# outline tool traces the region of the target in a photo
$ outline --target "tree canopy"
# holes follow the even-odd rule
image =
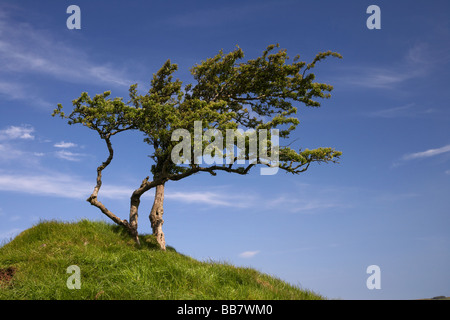
[[[153,230],[161,238],[161,247],[164,249],[162,227],[162,202],[165,182],[183,179],[198,172],[207,172],[213,175],[220,171],[245,175],[256,165],[269,166],[274,165],[260,157],[260,150],[253,150],[253,160],[242,165],[234,155],[231,160],[215,163],[197,161],[198,155],[207,150],[212,150],[211,155],[226,158],[228,154],[218,146],[217,136],[206,133],[234,130],[265,132],[266,145],[271,146],[273,133],[277,131],[277,138],[288,139],[299,123],[296,114],[299,103],[314,108],[321,106],[319,99],[329,98],[333,87],[328,84],[316,82],[312,70],[318,62],[330,56],[340,58],[340,54],[330,51],[318,53],[310,64],[299,60],[301,56],[296,56],[291,63],[286,51],[277,45],[269,45],[259,58],[244,61],[244,51],[238,47],[227,55],[221,50],[215,57],[207,59],[191,68],[194,82],[186,85],[172,77],[178,67],[169,60],[154,74],[148,91],[144,94],[138,94],[138,84],[132,84],[129,89],[129,101],[124,102],[122,98],[110,98],[110,91],[90,97],[85,91],[73,103],[73,109],[66,115],[61,104],[53,111],[53,116],[59,115],[70,124],[80,124],[97,132],[108,148],[109,156],[97,169],[97,183],[88,201],[117,223],[127,228],[138,242],[137,227],[138,209],[141,195],[150,189],[157,187],[154,206],[150,218]],[[149,155],[154,162],[151,168],[152,178],[146,177],[131,196],[129,221],[121,219],[107,209],[97,198],[102,182],[102,172],[112,161],[114,152],[111,141],[112,136],[127,130],[136,130],[143,133],[145,143],[149,145]],[[277,147],[277,167],[289,173],[297,174],[306,171],[312,162],[337,162],[342,153],[330,147],[296,150],[280,143]],[[180,131],[185,139],[189,138],[190,154],[179,154]],[[248,160],[251,156],[250,138],[246,135],[244,153]],[[178,154],[180,159],[189,161],[174,161],[174,154]],[[198,141],[198,124],[203,135]],[[272,149],[268,147],[266,153],[271,156]]]

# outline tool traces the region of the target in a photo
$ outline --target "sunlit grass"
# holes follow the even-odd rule
[[[180,253],[170,247],[164,252],[157,249],[157,243],[151,235],[140,235],[141,247],[136,246],[133,240],[119,227],[102,222],[82,221],[74,223],[66,223],[54,221],[42,222],[18,235],[15,239],[0,248],[0,269],[12,267],[16,270],[12,280],[0,282],[0,299],[172,299],[228,299],[233,300],[256,299],[323,299],[320,295],[286,283],[278,279],[249,268],[237,267],[226,263],[208,262],[201,262]],[[72,265],[77,265],[81,272],[81,288],[72,290],[67,287],[67,279],[72,275],[67,273],[67,268]]]

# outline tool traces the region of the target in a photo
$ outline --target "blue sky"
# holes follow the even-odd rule
[[[44,219],[72,221],[82,218],[104,220],[100,211],[85,201],[95,185],[96,167],[106,158],[107,150],[95,133],[80,126],[70,126],[50,115],[58,102],[70,109],[72,100],[86,90],[91,96],[110,89],[113,96],[127,97],[129,85],[137,82],[141,90],[146,90],[152,75],[169,58],[180,67],[176,76],[186,83],[192,82],[189,68],[223,49],[227,53],[239,45],[248,58],[257,57],[269,44],[278,43],[293,57],[298,53],[304,61],[311,61],[317,52],[331,50],[341,53],[344,59],[328,59],[315,68],[317,79],[335,86],[331,99],[323,101],[321,109],[309,109],[299,105],[300,125],[292,136],[293,146],[302,148],[333,147],[343,152],[340,164],[312,165],[306,173],[296,176],[281,172],[272,176],[261,176],[258,169],[246,177],[219,173],[217,177],[200,174],[166,185],[164,227],[167,243],[181,252],[201,260],[225,261],[236,265],[252,267],[331,298],[352,299],[411,299],[450,294],[450,114],[448,80],[450,56],[450,5],[448,1],[182,1],[6,1],[0,4],[0,234],[3,242]],[[104,174],[104,184],[99,196],[111,211],[123,218],[128,218],[129,196],[149,172],[151,151],[136,132],[114,136],[115,158]],[[140,210],[139,232],[150,233],[148,217],[153,195],[152,190],[144,197]],[[366,8],[373,3],[381,8],[381,30],[368,30]],[[66,8],[72,4],[81,7],[81,30],[68,30]],[[366,267],[377,264],[381,271],[381,289],[368,290]]]

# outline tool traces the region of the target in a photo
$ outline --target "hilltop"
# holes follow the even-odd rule
[[[119,227],[103,222],[83,220],[77,222],[68,222],[48,221],[42,222],[23,232],[14,239],[0,248],[0,299],[133,299],[198,300],[202,299],[217,300],[281,299],[285,300],[300,299],[325,299],[322,296],[289,284],[278,279],[250,268],[238,267],[225,263],[199,261],[177,252],[174,248],[168,247],[166,252],[158,250],[156,239],[151,235],[140,235],[141,246],[137,247],[133,240]],[[81,288],[69,290],[67,286],[67,280],[72,274],[67,272],[67,267],[77,265],[80,271]]]

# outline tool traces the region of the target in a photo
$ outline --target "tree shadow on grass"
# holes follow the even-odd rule
[[[139,249],[158,250],[160,250],[160,247],[157,241],[155,236],[151,234],[140,234],[139,237],[140,242],[140,246],[137,245],[132,238],[128,232],[122,227],[118,225],[111,225],[113,232],[121,236],[124,240],[129,241],[133,241],[135,247]],[[174,248],[170,246],[166,246],[166,251],[176,252],[175,248]]]

